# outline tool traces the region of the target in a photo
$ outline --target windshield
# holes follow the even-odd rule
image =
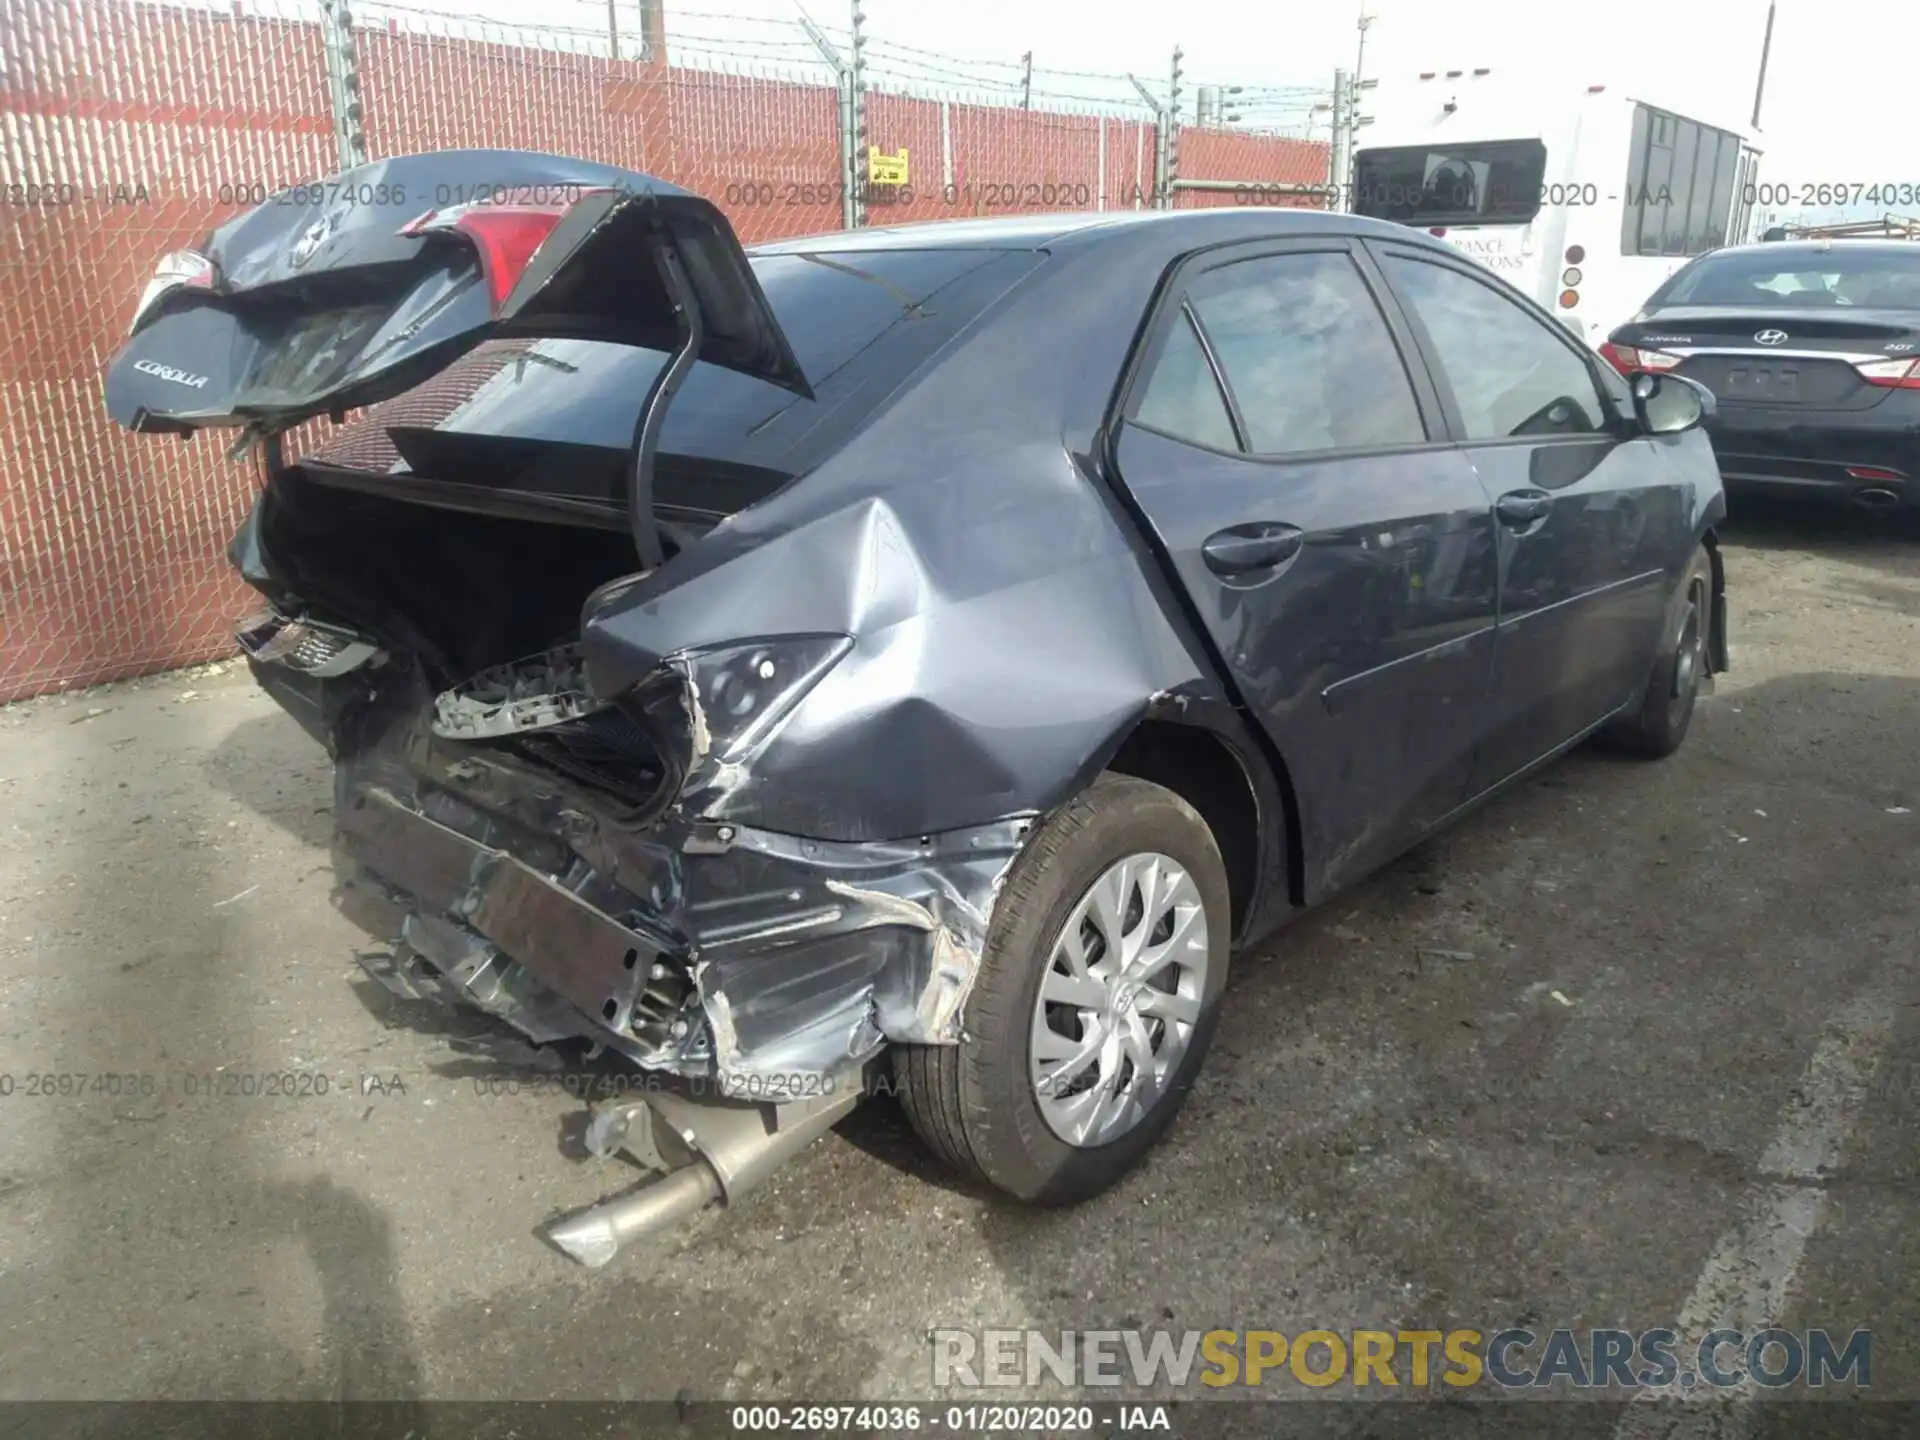
[[[1782,308],[1838,308],[1920,309],[1920,245],[1911,249],[1851,248],[1842,241],[1828,249],[1787,252],[1768,250],[1726,253],[1704,257],[1679,272],[1650,299],[1649,306],[1668,305]]]
[[[1535,138],[1466,144],[1413,146],[1362,150],[1357,157],[1353,211],[1364,216],[1424,226],[1528,223],[1539,213],[1546,162],[1546,146]]]

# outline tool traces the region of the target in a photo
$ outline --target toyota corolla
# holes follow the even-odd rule
[[[228,427],[260,457],[266,483],[229,553],[263,605],[238,631],[255,676],[334,756],[343,894],[391,917],[391,948],[364,962],[390,988],[488,1012],[535,1046],[585,1044],[663,1082],[594,1116],[588,1142],[664,1172],[654,1183],[556,1226],[555,1243],[597,1265],[633,1235],[745,1190],[890,1073],[920,1134],[950,1165],[1030,1202],[1068,1203],[1100,1192],[1138,1162],[1172,1121],[1208,1050],[1234,954],[1589,736],[1647,758],[1681,746],[1703,685],[1725,662],[1720,476],[1701,424],[1713,400],[1682,377],[1614,375],[1531,301],[1422,233],[1347,215],[1259,209],[1051,216],[859,230],[743,250],[715,205],[651,177],[549,155],[464,151],[395,158],[238,216],[161,264],[105,381],[113,417],[149,435]]]

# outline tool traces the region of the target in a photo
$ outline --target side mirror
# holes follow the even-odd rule
[[[1679,433],[1695,427],[1715,413],[1716,403],[1712,392],[1697,382],[1678,375],[1648,372],[1634,374],[1630,383],[1636,414],[1644,430],[1651,434]]]

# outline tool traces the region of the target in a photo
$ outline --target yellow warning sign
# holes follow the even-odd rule
[[[877,148],[870,146],[868,164],[869,183],[874,185],[903,186],[909,184],[909,156],[907,148],[903,148],[895,155],[884,154]]]

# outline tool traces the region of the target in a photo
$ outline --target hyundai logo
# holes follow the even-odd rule
[[[1788,334],[1782,330],[1776,329],[1768,329],[1755,333],[1754,340],[1761,345],[1775,346],[1785,343],[1789,338]]]

